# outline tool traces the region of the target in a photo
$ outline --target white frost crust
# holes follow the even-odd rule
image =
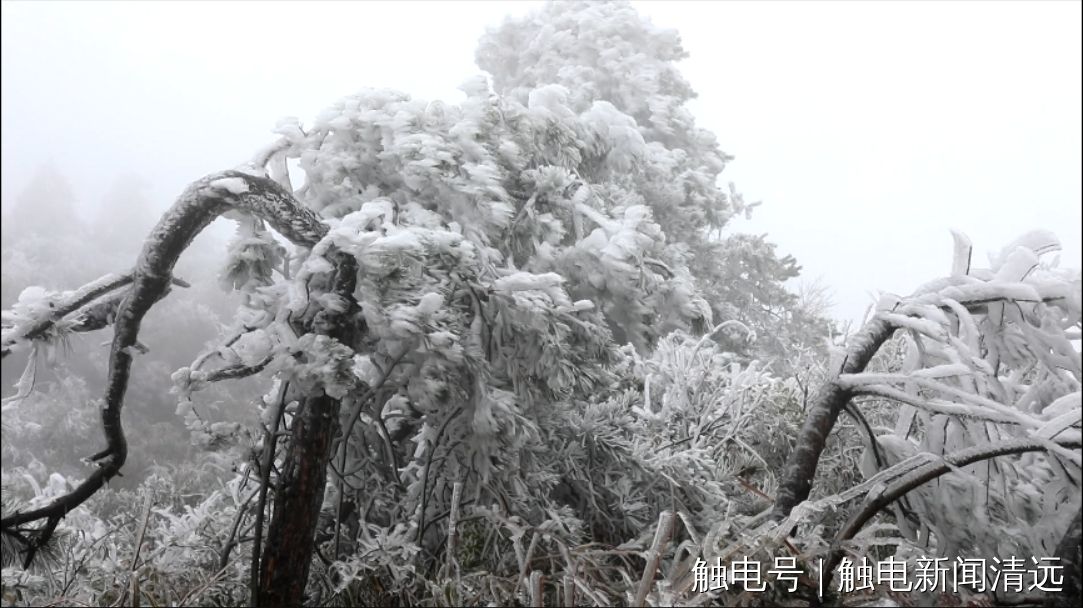
[[[225,190],[235,195],[240,195],[249,192],[248,184],[241,178],[233,177],[217,179],[210,183],[210,187],[216,189]]]

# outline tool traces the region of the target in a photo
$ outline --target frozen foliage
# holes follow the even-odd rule
[[[1080,452],[1057,447],[1050,440],[1079,441],[1081,367],[1077,331],[1081,315],[1079,269],[1063,269],[1040,261],[1037,256],[1060,247],[1050,233],[1031,233],[1005,247],[989,269],[972,269],[955,284],[930,290],[894,304],[892,317],[905,332],[908,348],[899,370],[891,373],[868,372],[841,379],[860,393],[890,398],[901,403],[894,430],[879,437],[889,464],[923,453],[946,454],[977,444],[998,444],[1014,439],[1042,439],[1050,445],[1049,453],[1000,458],[970,465],[908,495],[909,507],[922,515],[917,523],[906,517],[896,518],[902,532],[916,539],[931,531],[939,553],[945,555],[1051,555],[1078,506]],[[870,456],[864,464],[870,475],[877,468]]]
[[[982,269],[971,268],[969,242],[959,234],[951,275],[906,298],[886,296],[873,319],[901,332],[899,358],[843,375],[825,367],[820,343],[830,328],[780,286],[799,269],[761,236],[710,237],[746,205],[716,184],[727,158],[682,105],[694,95],[673,64],[685,54],[675,33],[652,27],[626,3],[556,3],[486,34],[477,53],[492,77],[467,80],[461,105],[420,101],[400,92],[368,89],[339,101],[306,126],[293,119],[278,123],[279,142],[261,152],[253,166],[194,182],[154,232],[141,260],[136,281],[170,269],[161,250],[189,211],[205,221],[224,210],[240,224],[219,279],[241,300],[220,341],[173,374],[178,413],[208,460],[230,471],[222,484],[180,470],[155,472],[141,493],[105,492],[111,512],[76,509],[60,525],[57,560],[30,573],[4,568],[5,600],[27,604],[57,596],[78,602],[235,603],[245,601],[252,572],[238,556],[275,532],[262,511],[271,500],[277,522],[306,517],[280,506],[297,495],[320,507],[307,601],[314,604],[702,604],[714,598],[690,590],[694,560],[741,554],[766,562],[780,551],[807,564],[832,553],[831,537],[856,551],[1047,555],[1063,532],[1079,489],[1079,273],[1041,263],[1040,256],[1056,246],[1048,232],[1025,235]],[[811,386],[825,383],[875,401],[855,407],[820,457],[817,493],[778,523],[767,518],[807,410]],[[52,339],[91,298],[30,288],[4,318],[4,349]],[[225,380],[250,376],[267,380],[255,431],[215,418],[197,400]],[[914,490],[854,542],[865,520],[843,522],[848,503],[890,493],[913,472],[943,457],[954,471]],[[20,470],[18,494],[34,505],[68,489],[68,479],[31,463]],[[1028,440],[1044,450],[954,466],[959,450],[1007,445]],[[329,452],[326,480],[289,476]],[[288,161],[297,161],[306,181],[289,196]],[[330,433],[303,435],[321,420],[333,420]],[[50,581],[82,570],[81,583]],[[294,243],[282,246],[263,221]],[[127,285],[117,278],[95,298]],[[775,355],[774,363],[749,359],[756,353]]]
[[[875,434],[860,463],[867,480],[836,494],[799,504],[784,521],[763,523],[752,517],[743,538],[718,550],[773,550],[796,522],[810,524],[806,555],[840,555],[816,540],[816,522],[852,501],[866,501],[842,528],[835,542],[874,558],[892,555],[903,561],[923,555],[982,558],[1009,555],[1051,556],[1079,508],[1081,422],[1079,325],[1082,312],[1080,271],[1038,260],[1040,255],[1060,248],[1049,232],[1033,232],[1021,237],[992,258],[992,268],[970,268],[969,241],[958,235],[952,276],[929,283],[908,298],[884,295],[870,323],[879,319],[902,332],[892,345],[895,355],[857,373],[839,375],[835,383],[861,400],[861,408],[881,422],[868,429]],[[883,496],[900,498],[890,503],[891,516],[860,532],[868,518],[882,508],[873,505]],[[908,485],[919,473],[946,461],[950,465],[930,483]],[[956,467],[960,455],[985,455]]]
[[[238,224],[237,235],[230,244],[227,253],[227,263],[221,274],[220,281],[224,288],[244,290],[251,282],[255,285],[270,285],[274,280],[271,272],[282,266],[285,253],[284,247],[256,220],[244,217]]]
[[[492,72],[495,94],[481,76],[462,85],[468,99],[459,106],[415,100],[400,92],[367,90],[336,103],[305,131],[291,127],[278,154],[298,159],[307,179],[299,194],[311,205],[339,218],[369,201],[388,198],[398,206],[417,203],[477,244],[485,262],[536,273],[555,272],[565,277],[569,295],[608,303],[602,308],[619,342],[628,341],[642,348],[674,329],[705,328],[714,305],[699,297],[688,264],[715,258],[706,235],[745,206],[715,183],[727,159],[710,134],[698,128],[683,105],[693,94],[673,65],[683,54],[676,33],[656,30],[625,3],[553,5],[521,22],[509,22],[483,39],[478,54],[479,65]],[[535,63],[520,59],[541,54],[547,59]]]

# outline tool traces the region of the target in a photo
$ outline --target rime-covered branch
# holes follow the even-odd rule
[[[1040,285],[1017,283],[992,284],[969,277],[951,277],[927,285],[906,300],[882,301],[877,312],[849,342],[842,365],[814,395],[792,452],[783,469],[776,501],[771,516],[776,522],[786,517],[797,504],[808,498],[822,452],[840,414],[854,396],[863,392],[883,395],[889,389],[884,387],[857,386],[857,375],[862,373],[878,350],[892,337],[897,329],[911,327],[919,316],[922,305],[952,310],[946,302],[954,302],[969,313],[985,313],[989,305],[997,302],[1024,301],[1042,304],[1050,304],[1071,298],[1071,286],[1065,283],[1051,283]],[[990,416],[998,414],[1003,418],[1008,408],[994,408]],[[891,394],[897,398],[906,397],[900,390]]]
[[[223,380],[240,379],[248,377],[259,373],[269,365],[273,359],[272,357],[267,357],[253,365],[238,365],[217,369],[207,373],[203,381],[210,382],[215,382]]]
[[[109,325],[121,301],[131,290],[127,287],[134,281],[131,273],[121,275],[110,273],[99,278],[74,291],[63,293],[58,300],[50,303],[50,310],[48,314],[28,321],[20,327],[17,323],[5,328],[0,356],[5,357],[21,342],[29,342],[46,339],[50,330],[66,317],[73,314],[70,321],[65,327],[65,331],[76,332],[87,332],[97,330]],[[188,283],[173,276],[172,283],[182,287],[189,287]]]
[[[38,547],[48,540],[60,519],[95,493],[106,482],[118,474],[127,457],[127,444],[121,424],[121,412],[131,370],[132,350],[136,345],[141,322],[152,306],[165,295],[173,281],[172,272],[179,257],[199,232],[224,212],[235,209],[250,213],[264,220],[297,246],[312,247],[328,230],[312,211],[303,207],[286,191],[273,180],[236,171],[227,171],[208,176],[190,185],[161,219],[149,235],[133,272],[129,277],[110,275],[77,291],[63,303],[62,309],[70,312],[97,297],[130,283],[132,288],[117,302],[114,321],[115,329],[110,355],[109,374],[101,406],[102,424],[107,447],[92,458],[100,467],[71,492],[59,497],[43,507],[5,517],[0,523],[4,531],[21,537],[29,531],[21,527],[33,521],[46,520],[27,552],[26,564],[30,563]],[[20,335],[24,338],[46,331],[50,325],[43,320]],[[54,314],[50,324],[59,317]]]
[[[841,544],[855,536],[872,517],[897,500],[921,485],[963,466],[1002,456],[1033,452],[1043,452],[1049,450],[1049,442],[1043,440],[1024,439],[1004,442],[996,445],[981,445],[961,450],[945,456],[940,460],[928,463],[908,473],[875,496],[870,496],[861,509],[849,518],[837,535],[831,552],[823,570],[825,580],[823,584],[824,588],[829,588],[833,570],[839,563],[843,555]],[[1083,445],[1078,441],[1066,441],[1056,443],[1065,448],[1079,448]]]

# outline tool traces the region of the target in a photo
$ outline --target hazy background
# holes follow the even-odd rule
[[[700,96],[691,107],[701,126],[716,132],[724,150],[736,157],[724,174],[751,201],[764,201],[751,220],[734,221],[730,229],[767,234],[804,266],[804,281],[820,278],[833,289],[839,318],[860,318],[875,288],[902,293],[949,270],[951,245],[949,226],[968,232],[976,246],[976,264],[1026,228],[1054,229],[1065,243],[1064,263],[1079,266],[1081,233],[1081,4],[1077,2],[905,2],[901,3],[635,2],[659,26],[677,28],[691,56],[680,67]],[[285,115],[307,122],[339,98],[365,86],[395,88],[424,99],[461,100],[457,85],[480,70],[472,63],[476,41],[488,26],[536,8],[537,2],[288,3],[284,2],[78,3],[2,2],[2,205],[5,213],[38,167],[49,162],[69,179],[88,216],[118,175],[135,173],[150,182],[152,196],[165,208],[190,180],[242,163],[275,137],[269,131]]]

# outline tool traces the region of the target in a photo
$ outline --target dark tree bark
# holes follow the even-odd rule
[[[1063,566],[1063,583],[1061,592],[1054,592],[1049,595],[1046,602],[1047,608],[1062,608],[1077,607],[1083,599],[1083,508],[1081,506],[1056,550],[1055,557],[1060,559],[1059,565]]]
[[[261,562],[258,594],[253,603],[263,607],[300,606],[303,602],[326,483],[331,447],[338,428],[340,401],[325,394],[307,396],[293,424],[288,452],[276,487],[274,509]],[[309,325],[347,345],[354,346],[358,337],[357,327],[353,322],[360,309],[353,300],[357,271],[356,260],[344,255],[337,255],[333,292],[352,303],[346,311],[337,314],[321,311],[315,315]]]
[[[314,540],[326,483],[330,447],[336,431],[340,402],[326,395],[307,398],[299,415],[295,420],[291,436],[291,443],[275,493],[274,512],[268,531],[266,548],[262,557],[257,605],[263,607],[301,606],[311,562]]]
[[[777,521],[785,518],[797,504],[808,498],[821,454],[840,414],[853,395],[837,382],[838,375],[858,373],[863,371],[877,351],[893,334],[896,328],[880,316],[876,316],[851,340],[842,367],[832,379],[819,389],[812,401],[794,448],[784,468],[772,515]]]

